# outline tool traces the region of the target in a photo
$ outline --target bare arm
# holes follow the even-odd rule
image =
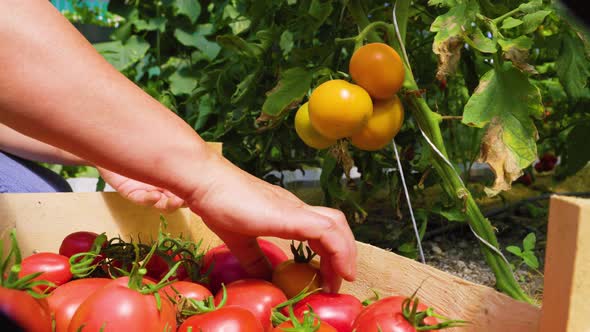
[[[353,236],[343,214],[335,210],[307,205],[285,190],[271,185],[244,172],[210,150],[202,139],[182,120],[124,77],[105,61],[94,49],[46,0],[4,0],[3,5],[11,10],[0,11],[0,92],[0,121],[22,133],[70,152],[94,164],[111,170],[131,178],[165,188],[185,200],[190,208],[203,217],[208,226],[224,240],[246,269],[256,276],[267,275],[271,269],[256,242],[256,236],[274,236],[291,239],[306,240],[321,257],[321,267],[325,290],[338,290],[341,276],[353,280],[356,268],[356,248]]]
[[[49,163],[67,165],[86,165],[89,163],[68,152],[32,138],[22,134],[0,123],[0,150],[4,151],[19,157],[30,160]]]

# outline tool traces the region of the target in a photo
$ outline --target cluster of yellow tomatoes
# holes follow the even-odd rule
[[[404,109],[396,94],[401,87],[404,80],[404,70],[402,61],[398,53],[388,45],[381,43],[371,43],[361,47],[355,51],[350,61],[349,68],[350,75],[355,84],[339,79],[326,81],[314,89],[307,103],[303,104],[298,110],[295,117],[295,128],[298,135],[306,145],[318,149],[324,149],[330,147],[340,139],[350,139],[352,145],[362,150],[373,151],[383,148],[394,138],[401,128],[404,117]]]

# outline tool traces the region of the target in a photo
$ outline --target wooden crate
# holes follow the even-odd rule
[[[590,313],[590,308],[587,299],[590,294],[590,279],[584,277],[585,273],[590,273],[590,242],[582,240],[590,238],[590,201],[560,197],[553,197],[551,201],[549,231],[547,250],[545,292],[545,305],[543,309],[517,301],[488,287],[477,285],[431,267],[364,243],[357,243],[359,252],[357,280],[353,283],[344,283],[342,291],[363,299],[372,296],[372,288],[384,295],[396,294],[409,295],[420,286],[419,296],[422,301],[439,309],[443,315],[467,320],[473,323],[467,327],[452,330],[457,331],[495,331],[507,332],[552,331],[590,331],[581,314]],[[54,193],[50,194],[0,194],[0,232],[5,235],[8,230],[16,228],[19,242],[24,255],[42,251],[57,251],[63,237],[71,232],[83,230],[106,233],[110,236],[118,235],[146,239],[157,235],[160,212],[154,209],[135,205],[115,193]],[[207,247],[219,244],[220,240],[205,225],[200,218],[187,209],[181,209],[165,216],[169,222],[168,231],[174,234],[185,234],[196,240],[203,239],[203,245]],[[287,251],[291,241],[269,238]]]

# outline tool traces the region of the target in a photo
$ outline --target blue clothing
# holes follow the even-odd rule
[[[0,193],[31,193],[54,192],[71,192],[72,189],[66,180],[54,172],[38,164],[9,154],[4,152],[0,151]]]

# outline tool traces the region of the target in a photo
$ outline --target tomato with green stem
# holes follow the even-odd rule
[[[68,257],[50,252],[43,252],[41,253],[37,253],[23,259],[21,265],[21,269],[19,273],[19,277],[23,277],[30,274],[40,272],[42,273],[35,280],[46,280],[58,286],[64,284],[72,279],[72,274],[70,270],[70,266]],[[52,287],[41,285],[37,288],[42,292],[54,290]]]
[[[294,258],[286,261],[277,266],[273,272],[272,279],[272,283],[281,289],[289,299],[294,297],[307,287],[307,291],[313,291],[320,288],[321,280],[319,265],[313,259],[316,255],[307,245],[305,252],[303,248],[303,243],[299,243],[298,248],[291,244],[291,248]]]
[[[54,285],[46,281],[35,279],[42,273],[38,272],[21,277],[19,277],[21,269],[22,256],[17,243],[15,229],[10,234],[11,245],[8,254],[4,258],[4,252],[0,249],[0,313],[26,331],[45,332],[51,332],[51,318],[48,305],[45,299],[45,295],[35,292],[36,287],[43,286],[45,287]],[[0,238],[0,248],[4,248],[4,243]]]
[[[97,331],[103,329],[115,331],[146,331],[151,332],[176,331],[176,311],[171,303],[167,298],[160,295],[160,289],[166,285],[162,283],[155,284],[142,278],[146,272],[145,266],[155,251],[155,244],[151,249],[142,265],[139,264],[139,247],[134,243],[136,260],[129,276],[122,277],[114,280],[88,297],[80,306],[74,315],[68,327],[68,332],[76,332],[83,326],[84,330]],[[174,272],[178,264],[171,269],[170,274]]]
[[[183,322],[178,330],[180,332],[216,332],[220,331],[243,332],[263,332],[264,330],[260,322],[252,312],[240,307],[223,307],[214,311],[198,315],[193,315]]]
[[[452,320],[435,313],[433,309],[421,303],[420,303],[413,293],[412,297],[392,296],[380,299],[363,309],[356,318],[352,327],[355,332],[400,332],[433,331],[453,327],[464,326],[467,322],[460,320]],[[437,319],[443,319],[442,323]]]

